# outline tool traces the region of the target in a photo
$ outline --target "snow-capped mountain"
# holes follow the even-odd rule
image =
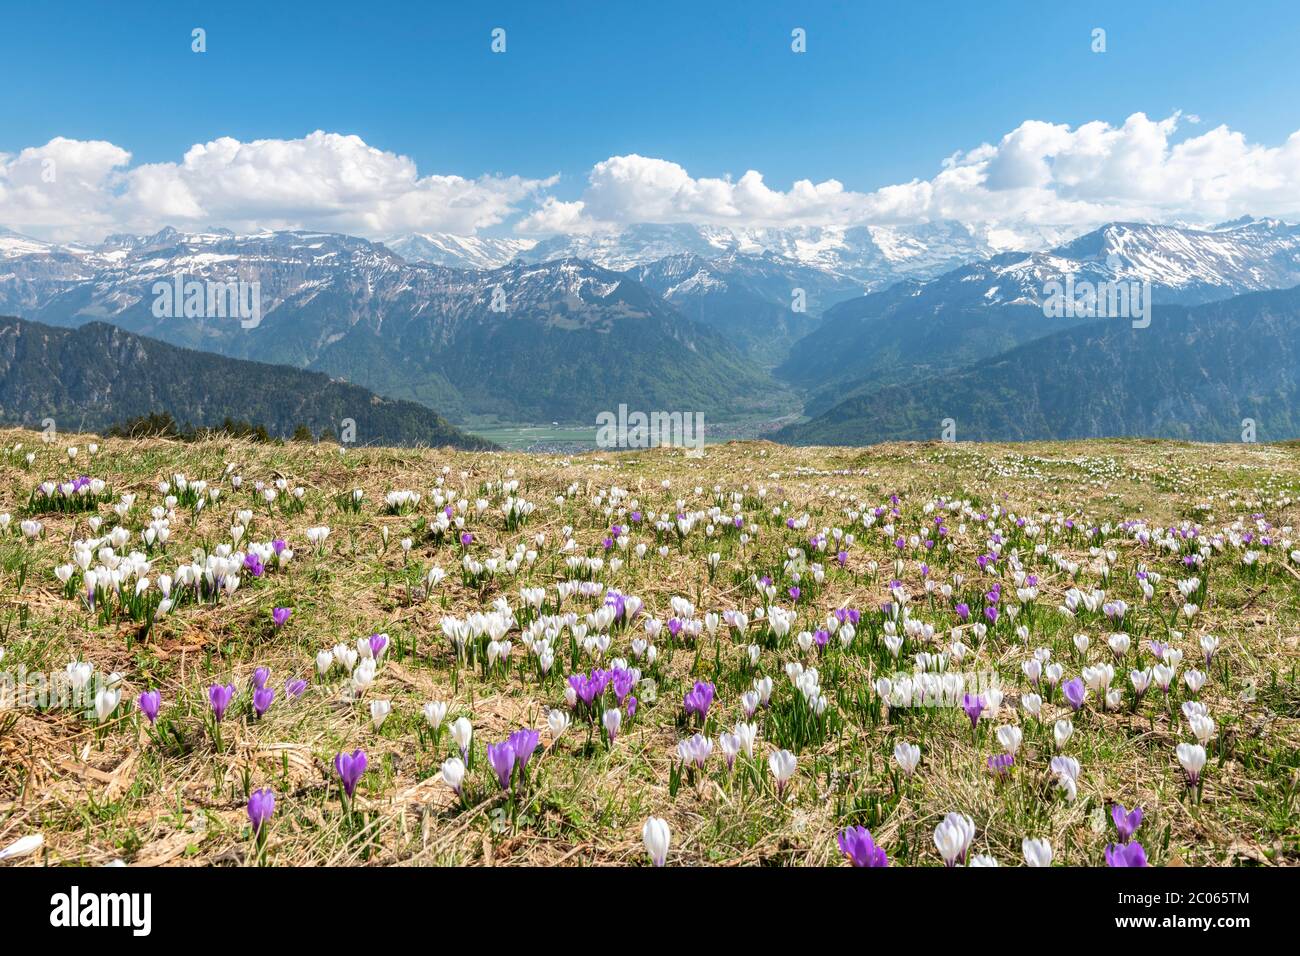
[[[679,224],[635,224],[616,232],[558,235],[536,241],[517,239],[492,239],[441,234],[417,234],[389,240],[388,247],[410,261],[421,261],[461,268],[494,268],[516,258],[530,262],[579,257],[611,270],[624,271],[674,256],[691,255],[704,259],[741,256],[778,260],[788,265],[817,269],[837,279],[850,281],[865,289],[876,289],[905,277],[931,278],[959,264],[988,256],[1007,247],[1014,234],[1004,230],[991,237],[985,229],[948,221],[917,226],[811,227],[735,229],[723,226]],[[1014,235],[1043,247],[1044,235]]]
[[[736,407],[738,396],[774,393],[763,369],[779,361],[781,376],[808,389],[958,365],[1055,331],[1041,306],[1051,281],[1150,281],[1154,303],[1192,303],[1300,284],[1300,228],[1275,220],[1242,220],[1207,228],[1114,223],[1044,252],[999,252],[925,278],[952,258],[986,252],[991,243],[976,230],[945,223],[911,229],[806,229],[737,231],[686,226],[639,226],[616,236],[560,237],[532,245],[440,243],[439,248],[490,258],[512,254],[507,263],[492,269],[463,269],[408,261],[384,244],[348,236],[313,232],[183,234],[169,228],[149,236],[114,236],[95,247],[60,246],[8,233],[0,234],[0,312],[67,327],[98,319],[184,346],[331,372],[393,397],[419,399],[457,418],[489,411],[540,421],[588,414],[590,401],[610,400],[617,369],[645,363],[637,394],[667,408],[688,391],[707,412]],[[259,284],[261,324],[250,331],[228,318],[179,319],[154,315],[156,285],[176,278]],[[578,257],[548,258],[576,250],[618,265],[646,256],[620,272]],[[560,373],[606,384],[581,392],[557,384]],[[911,269],[913,276],[884,285],[861,276],[901,275]],[[686,243],[699,251],[657,255]],[[792,308],[801,289],[807,312]],[[713,389],[725,367],[727,387]],[[492,307],[499,288],[506,306]]]
[[[1208,228],[1128,223],[1111,223],[1050,250],[1030,253],[1007,252],[965,265],[919,286],[909,295],[946,303],[968,302],[992,305],[1021,303],[1042,304],[1049,283],[1072,276],[1074,283],[1149,282],[1154,302],[1198,303],[1245,293],[1300,285],[1300,228],[1274,219],[1246,219]]]
[[[239,237],[223,231],[188,236],[166,229],[149,237],[114,237],[94,249],[76,254],[40,246],[19,250],[19,240],[9,236],[15,255],[0,262],[0,312],[55,325],[77,326],[96,319],[174,344],[244,358],[330,372],[390,397],[417,400],[457,418],[496,413],[518,421],[594,421],[595,413],[626,401],[647,408],[687,408],[737,412],[782,391],[763,372],[747,363],[726,336],[684,317],[657,294],[626,276],[574,258],[535,264],[516,261],[495,270],[463,270],[407,262],[382,244],[335,234],[279,231]],[[261,315],[256,325],[203,312],[180,318],[176,309],[157,314],[158,290],[170,291],[177,277],[214,283],[257,283]]]
[[[537,244],[536,240],[461,236],[444,233],[416,233],[390,239],[383,244],[409,262],[422,262],[462,269],[493,269],[501,267],[530,250]]]
[[[1111,283],[1131,291],[1148,282],[1155,317],[1161,305],[1203,303],[1249,292],[1300,285],[1300,228],[1277,220],[1245,219],[1206,229],[1177,226],[1112,223],[1047,252],[1005,253],[961,266],[929,281],[903,281],[887,289],[838,304],[825,312],[821,326],[796,344],[777,373],[791,382],[824,389],[842,383],[897,378],[971,362],[1061,329],[1063,321],[1091,320],[1082,313],[1067,319],[1047,317],[1043,302],[1060,293],[1068,276],[1076,290]],[[827,356],[856,356],[853,362],[837,361],[828,380]]]

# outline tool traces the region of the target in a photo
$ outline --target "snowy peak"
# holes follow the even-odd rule
[[[532,249],[538,242],[530,239],[503,239],[469,236],[460,236],[444,233],[416,233],[390,239],[384,242],[385,246],[409,262],[424,262],[452,268],[485,270],[499,268]]]
[[[1077,263],[1077,271],[1105,272],[1110,278],[1146,281],[1185,298],[1212,298],[1300,284],[1300,229],[1277,220],[1247,220],[1207,229],[1132,223],[1112,223],[1056,248],[1051,254]]]
[[[739,256],[771,259],[785,265],[806,267],[874,289],[909,276],[932,277],[963,262],[986,257],[996,249],[964,224],[944,222],[910,227],[835,227],[743,228],[681,224],[636,224],[617,232],[554,236],[537,243],[524,257],[532,261],[569,256],[588,259],[610,269],[626,270],[675,256],[691,255],[708,260]]]

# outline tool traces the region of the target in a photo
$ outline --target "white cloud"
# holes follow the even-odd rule
[[[816,184],[806,180],[797,181],[787,193],[767,187],[760,173],[751,169],[738,179],[694,178],[678,163],[634,155],[612,157],[595,165],[589,174],[588,187],[579,201],[547,203],[520,221],[517,228],[522,232],[580,231],[608,228],[632,222],[733,223],[743,225],[793,225],[840,221],[853,216],[861,197],[845,191],[835,179]]]
[[[949,218],[1011,230],[1063,223],[1082,230],[1112,220],[1211,222],[1247,214],[1300,218],[1300,131],[1275,147],[1252,142],[1225,126],[1199,128],[1199,118],[1177,114],[1154,120],[1138,112],[1119,125],[1098,121],[1073,127],[1030,119],[997,140],[951,154],[933,176],[863,192],[848,190],[837,180],[795,182],[787,189],[772,188],[755,169],[735,178],[695,177],[674,161],[637,155],[614,156],[592,166],[580,197],[564,201],[549,193],[556,180],[497,175],[478,176],[420,175],[412,159],[370,146],[358,137],[318,131],[298,139],[243,142],[227,137],[192,146],[178,161],[135,165],[128,150],[107,142],[63,139],[0,157],[0,224],[47,240],[97,240],[108,232],[224,226],[241,232],[280,227],[330,230],[380,238],[411,231],[469,234],[507,222],[524,234],[610,230],[636,222],[682,222],[749,227],[800,225],[906,224]]]
[[[839,181],[797,181],[787,192],[767,187],[760,172],[750,170],[738,179],[694,178],[677,163],[634,155],[612,157],[593,166],[583,196],[567,204],[550,201],[516,223],[521,233],[612,229],[635,222],[694,222],[736,226],[902,224],[947,219],[996,224],[1069,224],[1085,229],[1112,220],[1168,221],[1177,219],[1210,222],[1248,214],[1293,217],[1300,212],[1300,131],[1276,147],[1249,143],[1242,134],[1222,126],[1179,140],[1179,124],[1200,122],[1177,113],[1157,121],[1137,112],[1119,126],[1099,121],[1076,126],[1028,120],[993,144],[986,143],[948,157],[935,176],[863,192],[847,191]]]
[[[555,182],[511,176],[420,176],[412,159],[369,146],[358,137],[318,131],[299,139],[243,142],[227,137],[192,146],[179,161],[130,166],[130,152],[109,143],[59,139],[14,155],[0,154],[0,223],[21,232],[56,240],[97,240],[112,231],[149,232],[168,224],[180,228],[226,227],[239,231],[287,228],[310,228],[376,237],[417,230],[469,233],[498,224],[519,211],[519,204]]]

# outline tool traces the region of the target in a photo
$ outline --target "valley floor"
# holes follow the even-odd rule
[[[667,864],[841,865],[844,828],[864,825],[893,865],[943,865],[934,832],[953,813],[974,826],[959,858],[1023,865],[1025,837],[1049,841],[1054,865],[1101,865],[1123,849],[1111,808],[1143,807],[1135,841],[1152,865],[1282,865],[1300,863],[1300,541],[1300,449],[1281,446],[1119,441],[1000,445],[896,444],[865,448],[788,448],[761,442],[710,444],[700,460],[672,451],[551,456],[212,441],[190,444],[2,431],[0,441],[0,721],[0,849],[40,834],[15,864],[643,865],[645,821],[661,817],[671,835]],[[50,685],[91,688],[74,706],[23,697],[39,674]],[[336,756],[363,750],[368,762],[348,800]],[[249,795],[267,789],[276,801],[257,839],[248,814]],[[38,486],[82,476],[105,483],[43,495]],[[972,698],[933,700],[960,673]],[[894,755],[905,742],[920,748],[910,774]],[[153,721],[139,698],[159,692]],[[1196,788],[1183,768],[1201,764]]]

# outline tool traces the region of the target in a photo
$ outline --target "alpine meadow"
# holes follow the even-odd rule
[[[7,926],[184,940],[232,896],[225,870],[241,869],[239,930],[340,944],[334,896],[381,908],[385,927],[408,911],[514,899],[513,886],[429,887],[405,868],[618,869],[630,881],[710,868],[712,899],[772,898],[791,917],[858,867],[930,870],[878,875],[869,892],[898,920],[941,920],[940,936],[1029,911],[1083,930],[1197,929],[1215,940],[1282,921],[1275,869],[1300,865],[1300,131],[1294,4],[1017,3],[629,5],[489,3],[103,5],[77,1],[57,11],[30,4],[3,14],[8,95],[0,98],[0,876]],[[539,911],[580,909],[614,887],[559,883]],[[942,873],[969,867],[1051,868],[1040,878]]]

